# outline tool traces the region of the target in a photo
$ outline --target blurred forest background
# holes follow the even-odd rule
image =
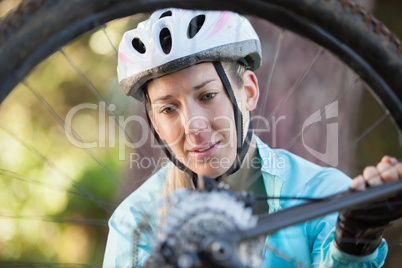
[[[0,107],[0,267],[50,267],[99,267],[102,262],[108,229],[107,221],[113,210],[131,191],[137,187],[153,172],[154,164],[142,163],[148,167],[140,171],[130,159],[134,153],[155,155],[156,162],[158,153],[153,151],[148,142],[141,151],[128,148],[129,137],[115,123],[120,120],[129,136],[138,138],[145,126],[140,119],[125,121],[130,115],[142,113],[143,106],[123,94],[119,88],[116,76],[116,48],[124,31],[133,28],[147,16],[140,14],[129,18],[120,19],[92,31],[75,40],[40,64],[23,83],[17,86]],[[377,162],[384,152],[402,158],[400,138],[388,120],[380,128],[369,135],[346,156],[340,160],[339,168],[353,176],[367,164]],[[361,134],[375,119],[381,116],[381,110],[369,93],[361,91],[353,103],[349,103],[348,112],[360,116],[349,129]],[[402,39],[402,1],[380,0],[374,3],[372,13],[383,22]],[[398,223],[387,233],[391,251],[385,267],[398,267],[402,260],[402,225]],[[15,0],[0,0],[0,18],[5,16],[21,1]],[[71,143],[85,142],[88,148],[83,150]],[[260,80],[266,79],[260,70]],[[67,133],[70,125],[74,131]],[[279,139],[278,147],[282,147]]]

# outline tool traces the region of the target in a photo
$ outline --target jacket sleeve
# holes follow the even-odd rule
[[[106,268],[140,267],[144,265],[151,253],[151,244],[160,206],[160,200],[165,182],[165,178],[170,166],[164,166],[158,172],[153,175],[146,181],[135,191],[128,196],[117,208],[109,220],[109,232],[104,256],[103,267]],[[134,240],[138,246],[134,247]],[[135,235],[138,231],[141,235]]]
[[[149,233],[144,232],[144,228],[137,224],[142,221],[138,212],[132,214],[130,213],[121,213],[124,211],[116,210],[109,221],[109,231],[105,253],[104,257],[103,268],[116,267],[121,268],[130,267],[141,267],[149,257],[151,249],[149,248],[151,236]],[[133,247],[135,238],[138,245],[135,253]],[[135,235],[137,231],[141,235]]]
[[[311,256],[313,267],[381,267],[384,263],[387,254],[388,248],[384,238],[375,252],[366,256],[357,256],[341,252],[334,244],[335,229],[338,213],[333,213],[306,223],[306,232],[309,236],[311,251]],[[314,179],[310,181],[308,189],[309,189],[313,192],[303,193],[307,196],[324,196],[344,190],[346,186],[350,185],[351,180],[339,172],[333,169],[327,169]]]
[[[383,238],[379,246],[372,254],[364,256],[357,256],[341,252],[334,244],[335,227],[333,228],[324,241],[321,248],[321,262],[320,267],[357,267],[366,268],[370,267],[375,268],[383,266],[387,253],[388,249],[387,244]]]

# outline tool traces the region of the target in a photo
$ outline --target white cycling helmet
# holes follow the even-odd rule
[[[228,11],[195,11],[171,8],[155,11],[149,19],[140,23],[137,28],[125,33],[119,46],[118,65],[117,69],[120,85],[126,95],[130,95],[142,101],[144,99],[141,88],[150,80],[179,70],[201,62],[211,61],[238,60],[244,62],[253,71],[261,65],[261,45],[258,36],[248,20],[244,17],[236,13]]]

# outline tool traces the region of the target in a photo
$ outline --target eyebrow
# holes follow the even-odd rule
[[[209,79],[211,80],[207,80],[200,84],[191,88],[192,91],[196,91],[204,87],[211,82],[215,81],[215,79]],[[162,96],[155,98],[156,99],[152,102],[154,103],[158,101],[162,101],[170,99],[175,97],[174,96],[169,94],[167,95]]]
[[[204,82],[199,85],[193,87],[192,90],[192,91],[196,91],[202,88],[211,82],[215,81],[215,79],[212,79],[208,80]]]
[[[153,101],[154,103],[158,101],[161,101],[173,98],[173,95],[167,95],[159,97],[158,97]]]

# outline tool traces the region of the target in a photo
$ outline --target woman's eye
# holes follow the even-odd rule
[[[209,100],[213,98],[216,94],[217,93],[207,93],[209,94],[204,94],[206,95],[202,96],[202,100]]]
[[[167,107],[163,109],[162,112],[163,113],[167,114],[172,113],[175,109],[172,107]]]

